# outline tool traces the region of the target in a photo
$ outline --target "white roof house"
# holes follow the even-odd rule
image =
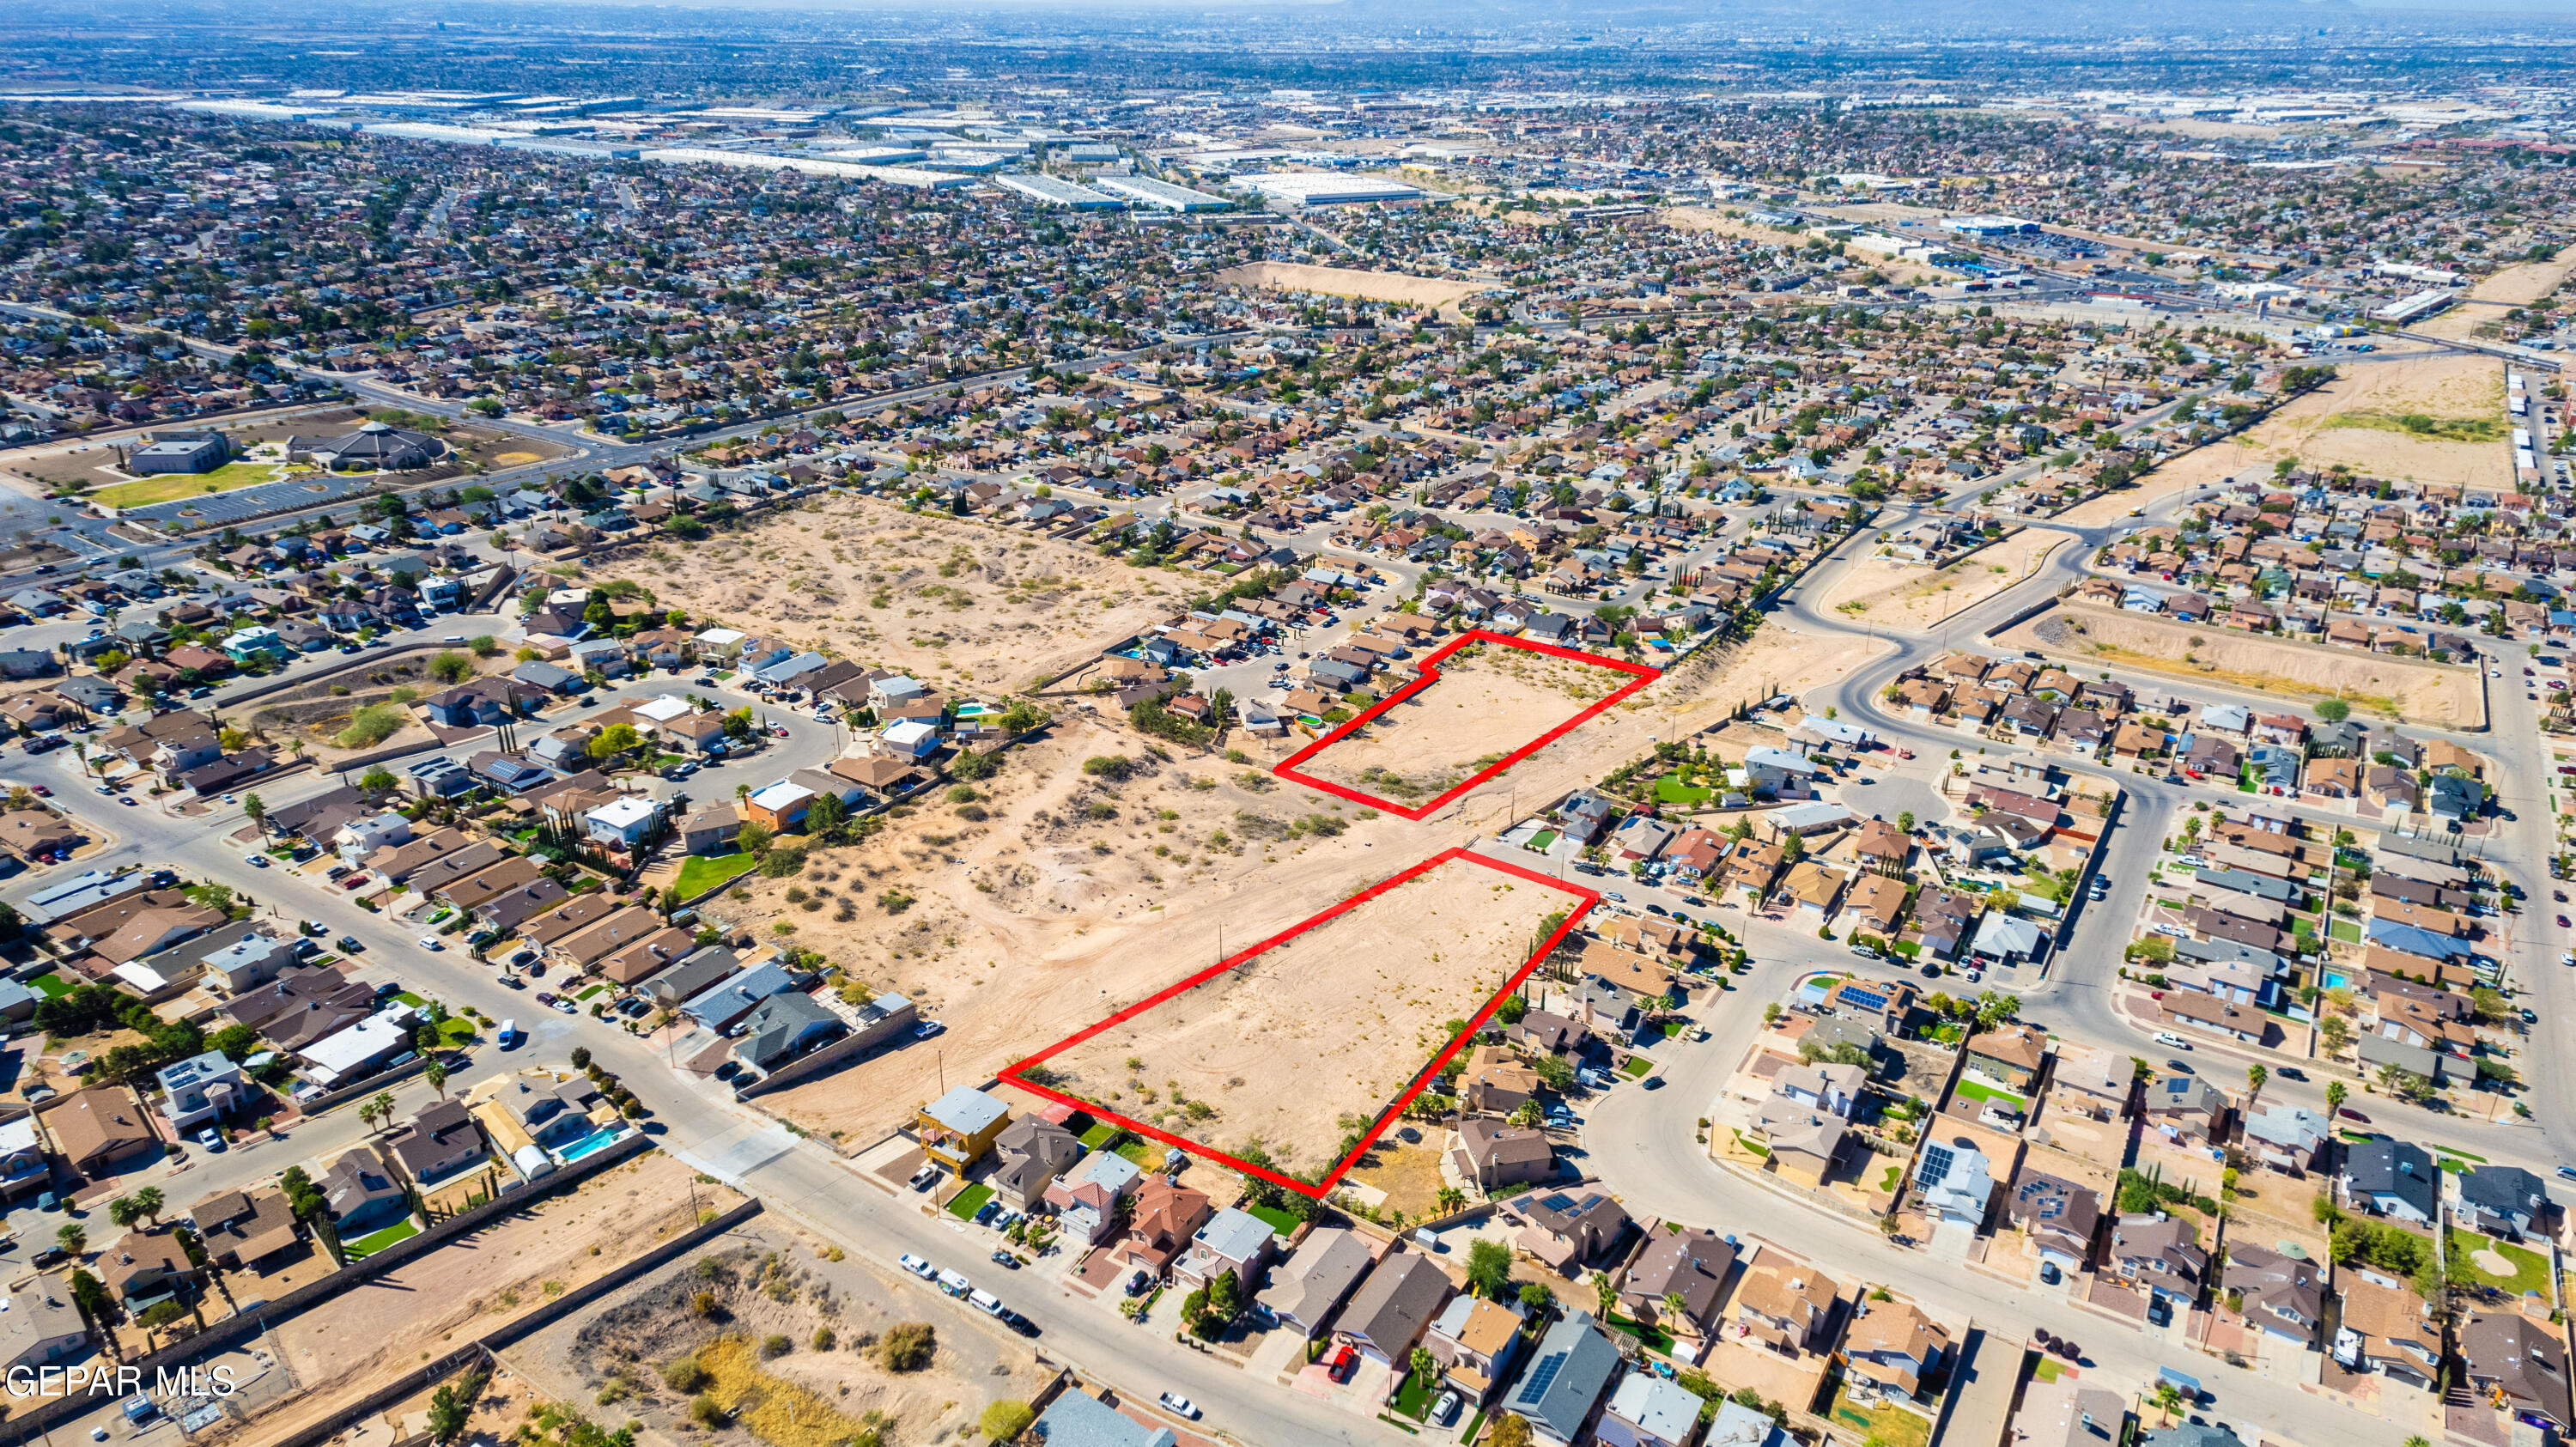
[[[972,1087],[961,1086],[951,1090],[925,1108],[925,1114],[947,1129],[969,1137],[978,1135],[1006,1114],[1008,1107],[1000,1100]]]
[[[386,1056],[408,1044],[414,1013],[409,1006],[386,1010],[302,1048],[298,1053],[307,1065],[306,1077],[328,1090],[362,1074]]]
[[[900,720],[882,732],[881,738],[886,745],[897,753],[914,758],[920,758],[934,751],[938,745],[939,734],[936,728],[925,721],[916,719]]]
[[[694,712],[693,706],[685,699],[672,695],[664,694],[646,703],[630,706],[630,711],[637,717],[655,723],[665,723]]]

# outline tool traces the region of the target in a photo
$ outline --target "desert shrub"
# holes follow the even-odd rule
[[[349,724],[335,735],[334,741],[342,749],[355,749],[371,747],[382,742],[400,729],[405,720],[400,710],[389,704],[370,704],[359,707],[352,714]]]
[[[890,1327],[878,1343],[879,1361],[890,1372],[907,1373],[926,1369],[934,1359],[937,1348],[934,1328],[929,1324],[920,1322],[903,1322]]]
[[[813,1333],[810,1342],[811,1350],[818,1352],[826,1352],[834,1349],[837,1343],[837,1336],[833,1328],[826,1326],[818,1326]]]
[[[792,1343],[789,1337],[783,1334],[770,1334],[763,1339],[760,1349],[760,1354],[763,1359],[773,1359],[788,1354],[792,1349]]]
[[[665,1385],[674,1392],[686,1394],[702,1390],[710,1376],[693,1355],[677,1358],[663,1365],[660,1374]]]

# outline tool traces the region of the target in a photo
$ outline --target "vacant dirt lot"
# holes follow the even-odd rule
[[[695,545],[669,541],[596,569],[596,579],[629,578],[651,588],[658,603],[686,608],[699,626],[728,626],[831,654],[907,671],[927,684],[960,691],[1019,686],[1070,667],[1107,645],[1171,616],[1194,589],[1164,573],[1142,572],[1069,543],[1012,532],[986,522],[911,512],[877,498],[826,498]]]
[[[2296,457],[2312,468],[2344,463],[2363,475],[2509,489],[2512,481],[2509,435],[2502,426],[2503,398],[2502,362],[2492,358],[2462,355],[2367,363],[2341,363],[2337,380],[2286,405],[2248,435],[2247,460],[2267,470],[2279,457]],[[2412,434],[2398,419],[2419,415],[2456,431],[2482,422],[2492,429],[2492,440],[2470,441]]]
[[[1445,848],[1503,827],[1514,799],[1525,814],[1665,740],[1723,723],[1734,706],[1829,683],[1887,644],[1849,635],[1807,635],[1773,623],[1745,645],[1695,659],[1422,824],[1350,805],[1266,773],[1291,748],[1235,736],[1220,742],[1243,758],[1150,747],[1121,722],[1072,705],[1045,739],[1013,752],[973,801],[912,805],[866,842],[812,854],[795,878],[750,877],[710,908],[732,927],[772,937],[777,924],[870,987],[899,989],[948,1027],[937,1045],[899,1049],[762,1100],[764,1106],[853,1152],[902,1123],[945,1082],[985,1078],[1064,1035]],[[1087,758],[1123,758],[1125,777],[1084,771]]]
[[[2504,310],[2538,301],[2558,290],[2576,267],[2576,247],[2567,247],[2551,260],[2508,266],[2470,286],[2461,303],[2415,329],[2434,336],[2462,338],[2472,336],[2479,325],[2500,320]]]
[[[1447,306],[1480,293],[1490,284],[1410,275],[1397,272],[1352,269],[1277,262],[1256,262],[1219,271],[1213,280],[1246,287],[1438,307]]]
[[[1550,731],[1637,677],[1614,668],[1564,659],[1502,644],[1472,643],[1436,663],[1437,680],[1371,722],[1366,728],[1340,739],[1301,765],[1299,771],[1408,807],[1418,806]]]
[[[1541,937],[1544,918],[1573,904],[1571,895],[1454,858],[1044,1061],[1049,1084],[1212,1146],[1235,1151],[1257,1139],[1277,1158],[1309,1173],[1328,1166],[1341,1154],[1340,1142],[1383,1110],[1525,961]]]
[[[511,1349],[504,1358],[558,1397],[605,1423],[639,1420],[660,1438],[779,1447],[833,1447],[874,1426],[888,1443],[927,1443],[969,1433],[987,1402],[1032,1399],[1042,1381],[1030,1351],[969,1320],[965,1310],[854,1259],[830,1260],[827,1249],[769,1217],[724,1237],[708,1254],[677,1261]],[[926,1366],[890,1371],[881,1347],[891,1329],[906,1321],[931,1327],[935,1349]],[[700,1390],[714,1394],[732,1419],[710,1436],[689,1423],[692,1395]],[[706,1375],[688,1391],[676,1390],[692,1362]],[[787,1349],[771,1357],[760,1346],[780,1336]]]
[[[2272,640],[2206,625],[2193,626],[2100,607],[2065,606],[2018,626],[1997,638],[2004,648],[2040,649],[2052,655],[2307,699],[2340,695],[2358,709],[2416,722],[2455,728],[2483,727],[2485,719],[2483,695],[2475,669],[2418,663],[2350,650]]]
[[[1826,595],[1823,605],[1850,618],[1879,626],[1915,630],[1926,629],[2013,586],[2037,568],[2054,548],[2070,540],[2073,535],[2048,529],[2028,528],[1938,569],[1879,558],[1855,564]]]
[[[556,1294],[600,1275],[639,1250],[691,1226],[686,1178],[690,1168],[657,1151],[604,1172],[564,1196],[547,1197],[289,1320],[274,1322],[272,1334],[302,1390],[255,1427],[264,1440],[321,1415],[452,1344],[484,1331]],[[741,1198],[722,1186],[700,1183],[696,1193],[701,1208],[730,1209]]]

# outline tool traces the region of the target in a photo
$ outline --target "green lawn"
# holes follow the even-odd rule
[[[588,1000],[593,996],[601,993],[609,987],[604,984],[597,984],[581,992],[576,996],[576,1000]]]
[[[1612,1329],[1631,1336],[1658,1353],[1669,1354],[1674,1344],[1674,1337],[1666,1330],[1639,1322],[1629,1317],[1613,1313],[1608,1320]]]
[[[420,1228],[413,1220],[408,1219],[353,1241],[343,1241],[343,1248],[347,1257],[353,1260],[371,1255],[419,1233]]]
[[[1277,1236],[1284,1238],[1295,1232],[1298,1221],[1280,1208],[1257,1205],[1245,1208],[1249,1214],[1269,1225]]]
[[[424,1008],[429,1001],[410,991],[406,990],[397,993],[394,998],[401,1003],[415,1009]]]
[[[474,1038],[476,1031],[472,1022],[460,1017],[452,1017],[437,1024],[437,1028],[443,1044],[450,1048],[455,1048]]]
[[[2454,1266],[2478,1282],[2500,1288],[2513,1297],[2534,1291],[2545,1296],[2549,1293],[2549,1266],[2545,1257],[2526,1248],[2507,1242],[2494,1241],[2478,1234],[2455,1230],[2451,1235],[2449,1257]],[[2512,1275],[2493,1275],[2479,1268],[2472,1258],[2474,1252],[2491,1249],[2514,1266]]]
[[[703,893],[716,889],[756,867],[757,860],[747,852],[721,856],[692,856],[685,862],[677,877],[676,886],[682,899],[692,899]]]
[[[1639,1056],[1630,1059],[1622,1068],[1622,1072],[1631,1078],[1641,1078],[1654,1068],[1654,1062],[1645,1057]]]
[[[1849,1424],[1860,1429],[1855,1435],[1884,1447],[1926,1447],[1930,1434],[1930,1422],[1920,1415],[1883,1403],[1866,1413],[1850,1400],[1847,1389],[1838,1389],[1827,1416],[1832,1422]]]
[[[965,1187],[951,1200],[946,1209],[951,1214],[961,1220],[972,1221],[976,1213],[994,1194],[992,1187],[976,1182]]]
[[[1541,830],[1531,838],[1526,847],[1534,851],[1543,852],[1550,848],[1559,836],[1554,830]]]
[[[1420,1378],[1407,1371],[1391,1403],[1395,1413],[1418,1422],[1424,1418],[1437,1395],[1433,1387],[1425,1384]]]
[[[1715,790],[1705,786],[1689,785],[1674,777],[1668,775],[1656,781],[1655,794],[1659,802],[1692,805],[1703,803],[1715,795]]]
[[[2482,1165],[2490,1163],[2486,1157],[2445,1146],[2435,1145],[2430,1148],[2438,1154]]]
[[[109,485],[86,494],[84,500],[112,507],[134,507],[232,490],[282,480],[277,464],[235,461],[204,474],[162,474]]]
[[[2329,929],[2330,937],[2337,941],[2357,944],[2362,942],[2363,936],[2360,928],[2356,921],[2338,918],[2331,922]]]
[[[1100,1149],[1113,1137],[1118,1134],[1121,1128],[1109,1122],[1097,1122],[1082,1134],[1079,1140],[1086,1149],[1095,1150]]]
[[[1981,1101],[2002,1103],[2026,1114],[2028,1110],[2028,1103],[2024,1098],[2009,1091],[1971,1080],[1963,1076],[1956,1087],[1956,1094]]]
[[[2035,1379],[2045,1383],[2053,1383],[2058,1380],[2064,1369],[2063,1363],[2045,1355],[2039,1355],[2031,1373]]]
[[[29,981],[30,988],[49,999],[63,996],[69,993],[73,987],[56,973],[48,972]]]

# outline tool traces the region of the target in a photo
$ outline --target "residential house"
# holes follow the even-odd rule
[[[2341,1191],[2350,1208],[2428,1228],[2436,1221],[2439,1202],[2439,1177],[2426,1151],[2413,1144],[2382,1135],[2346,1145]]]
[[[1442,1380],[1475,1406],[1481,1409],[1517,1357],[1522,1342],[1521,1329],[1525,1318],[1518,1307],[1506,1301],[1490,1301],[1467,1295],[1454,1296],[1425,1333],[1423,1346],[1442,1367]]]
[[[1382,1364],[1395,1365],[1408,1361],[1410,1351],[1457,1292],[1453,1284],[1431,1257],[1415,1252],[1393,1251],[1379,1261],[1343,1309],[1334,1327],[1335,1338]]]
[[[917,1111],[913,1128],[927,1158],[962,1177],[969,1167],[990,1149],[1009,1119],[1009,1109],[1003,1102],[972,1087],[960,1085]]]
[[[998,1163],[986,1181],[1007,1207],[1026,1213],[1042,1206],[1047,1188],[1081,1159],[1084,1150],[1072,1133],[1060,1124],[1037,1115],[1025,1115],[1011,1122],[993,1141]]]
[[[1570,1276],[1612,1246],[1629,1229],[1630,1217],[1611,1196],[1595,1189],[1578,1194],[1556,1191],[1535,1199],[1525,1196],[1513,1199],[1512,1208],[1524,1224],[1513,1243],[1547,1265]]]
[[[2456,1335],[2468,1382],[2517,1420],[2563,1439],[2576,1424],[2576,1415],[2571,1415],[2568,1359],[2564,1341],[2553,1326],[2514,1308],[2494,1311],[2471,1310],[2464,1316]]]
[[[1619,1351],[1587,1311],[1576,1310],[1557,1320],[1533,1351],[1530,1365],[1504,1400],[1504,1409],[1528,1422],[1533,1440],[1555,1447],[1571,1447],[1586,1439],[1598,1409],[1621,1362]]]
[[[58,1151],[75,1172],[92,1182],[138,1168],[159,1151],[160,1143],[130,1091],[122,1086],[107,1085],[81,1089],[41,1112],[43,1125],[55,1141]]]
[[[1680,1337],[1703,1340],[1711,1333],[1725,1282],[1737,1263],[1736,1245],[1710,1228],[1654,1231],[1620,1283],[1620,1299],[1632,1319],[1649,1322]]]
[[[130,1230],[98,1257],[95,1268],[105,1288],[131,1313],[138,1313],[156,1301],[169,1297],[196,1270],[179,1238],[175,1225],[165,1224],[148,1229]]]
[[[1126,1232],[1112,1248],[1113,1258],[1145,1268],[1157,1277],[1162,1277],[1190,1244],[1198,1230],[1213,1216],[1208,1194],[1177,1184],[1165,1176],[1149,1176],[1135,1193]]]
[[[0,1314],[0,1370],[26,1381],[42,1368],[79,1356],[86,1350],[89,1340],[87,1323],[59,1276],[39,1275],[9,1293]]]
[[[1029,1437],[1047,1447],[1178,1447],[1178,1435],[1169,1427],[1144,1424],[1081,1390],[1069,1390],[1055,1396],[1029,1429]]]
[[[487,1151],[479,1127],[461,1100],[442,1100],[420,1111],[385,1143],[394,1163],[417,1185],[432,1186],[486,1160]]]
[[[343,1240],[353,1240],[393,1224],[409,1215],[409,1201],[401,1186],[373,1147],[361,1146],[339,1155],[317,1185],[324,1195],[331,1221]]]
[[[2047,1034],[2033,1026],[2014,1025],[1979,1033],[1966,1043],[1964,1069],[1992,1084],[2017,1093],[2028,1094],[2034,1089],[2048,1054]]]
[[[1108,1239],[1118,1221],[1118,1202],[1132,1195],[1145,1176],[1140,1167],[1112,1151],[1094,1152],[1046,1188],[1043,1200],[1056,1210],[1059,1225],[1071,1239],[1096,1247]]]
[[[2430,1304],[2410,1288],[2377,1277],[2375,1272],[2357,1271],[2338,1282],[2342,1298],[2340,1323],[2332,1341],[2332,1355],[2346,1370],[2376,1374],[2424,1391],[2434,1390],[2442,1363],[2442,1326],[2433,1318]]]
[[[2459,1225],[2481,1234],[2520,1239],[2531,1233],[2535,1223],[2554,1209],[2541,1180],[2531,1171],[2515,1166],[2476,1165],[2456,1176],[2456,1199],[2451,1210]]]
[[[2018,1410],[2013,1413],[2009,1435],[2002,1447],[2118,1447],[2125,1439],[2127,1402],[2120,1394],[2102,1388],[2085,1386],[2075,1373],[2067,1373],[2053,1381],[2033,1380],[2025,1385]]]
[[[1460,1172],[1476,1182],[1480,1190],[1491,1193],[1513,1185],[1551,1181],[1559,1172],[1552,1144],[1542,1130],[1509,1127],[1478,1117],[1468,1117],[1458,1128],[1461,1143],[1459,1150],[1465,1158]]]
[[[2089,1267],[2100,1230],[2102,1197],[2092,1188],[2025,1166],[2011,1187],[2006,1203],[2007,1217],[2013,1227],[2023,1232],[2043,1266],[2070,1278]]]
[[[242,1191],[223,1191],[206,1198],[191,1209],[190,1219],[207,1259],[217,1266],[264,1275],[285,1263],[282,1259],[299,1241],[297,1220],[282,1191],[264,1188],[255,1195]]]
[[[2231,1239],[2219,1287],[2230,1307],[2240,1313],[2248,1325],[2281,1338],[2302,1349],[2313,1347],[2324,1316],[2325,1279],[2318,1263],[2303,1257],[2292,1257],[2253,1242]]]
[[[2194,1297],[2208,1262],[2208,1252],[2198,1244],[2192,1224],[2160,1212],[2120,1215],[2112,1226],[2108,1256],[2110,1264],[2132,1283],[2160,1299],[2178,1298],[2187,1302]]]
[[[1280,1327],[1296,1330],[1308,1339],[1314,1337],[1371,1266],[1372,1258],[1366,1239],[1343,1227],[1313,1228],[1284,1264],[1273,1270],[1271,1284],[1257,1293],[1254,1303]]]
[[[1234,1206],[1216,1212],[1193,1232],[1188,1245],[1171,1267],[1175,1290],[1197,1290],[1230,1271],[1246,1295],[1260,1285],[1275,1250],[1275,1234],[1268,1223]]]
[[[1688,1447],[1694,1437],[1704,1404],[1700,1398],[1675,1382],[1647,1371],[1631,1371],[1621,1378],[1597,1421],[1594,1439],[1605,1447]]]
[[[1926,1382],[1942,1369],[1952,1345],[1948,1332],[1909,1301],[1871,1302],[1860,1303],[1841,1347],[1850,1367],[1849,1385],[1864,1399],[1890,1395],[1920,1401]]]
[[[164,1095],[163,1115],[180,1135],[190,1134],[209,1121],[219,1120],[250,1097],[239,1065],[219,1051],[209,1050],[162,1068],[155,1074]]]
[[[1768,1261],[1761,1257],[1746,1271],[1735,1297],[1734,1320],[1743,1336],[1782,1354],[1795,1357],[1826,1346],[1838,1304],[1839,1284],[1807,1264],[1792,1260]]]

